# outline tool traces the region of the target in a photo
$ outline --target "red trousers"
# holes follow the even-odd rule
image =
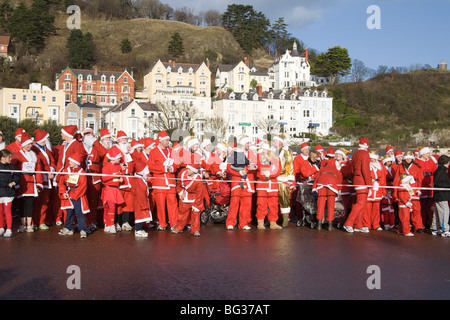
[[[52,189],[45,189],[45,188],[40,191],[36,200],[34,203],[33,217],[33,221],[35,225],[41,225],[48,221],[47,214],[50,211],[49,208],[50,201],[52,197],[52,193],[53,193]]]
[[[192,209],[192,203],[184,203],[180,201],[178,205],[178,216],[176,221],[175,228],[180,231],[182,231],[186,225],[186,224],[190,224],[191,228],[191,233],[198,231],[199,233],[200,229],[200,216],[201,212],[197,212]]]
[[[0,206],[0,228],[4,228],[5,226],[5,221],[6,223],[6,229],[10,229],[11,231],[12,225],[12,200],[11,202],[5,203],[1,203]]]
[[[415,232],[416,231],[419,229],[423,229],[423,222],[421,212],[421,201],[419,200],[412,200],[412,205],[413,203],[412,210],[413,210],[410,215],[410,220],[413,226]]]
[[[356,200],[354,204],[352,205],[352,209],[345,223],[346,226],[353,227],[355,224],[355,228],[359,229],[363,227],[363,216],[367,205],[368,191],[367,189],[363,189],[361,190],[356,190]]]
[[[230,225],[234,226],[237,219],[239,215],[239,222],[238,226],[240,230],[251,222],[252,199],[253,193],[249,192],[245,189],[239,187],[232,190],[228,214],[226,222],[226,226]]]
[[[266,215],[269,221],[278,221],[278,192],[270,192],[257,190],[256,218],[259,220],[265,219]]]
[[[389,206],[382,206],[382,220],[385,226],[387,225],[392,226],[396,225],[395,224],[395,214],[393,209],[391,209],[391,211]]]
[[[398,211],[399,219],[398,233],[403,234],[407,234],[411,232],[410,223],[411,225],[411,213],[410,208],[404,207],[399,207]]]
[[[431,197],[427,197],[425,198],[421,198],[420,201],[422,224],[425,226],[431,226],[433,215],[431,208],[434,204],[434,199]]]
[[[154,198],[156,209],[157,215],[157,219],[160,226],[166,228],[168,225],[168,221],[171,225],[175,225],[177,221],[178,211],[177,197],[176,196],[175,189],[171,190],[162,190],[154,189],[152,194]],[[167,210],[168,220],[167,222],[166,215],[166,208]]]
[[[364,221],[363,224],[371,229],[374,230],[380,227],[381,216],[380,209],[380,201],[368,201],[367,203]]]
[[[325,206],[327,203],[327,221],[333,221],[335,217],[335,203],[337,194],[328,188],[324,187],[318,190],[317,210],[317,212],[316,216],[317,220],[324,220]]]
[[[114,225],[116,209],[117,206],[115,202],[110,201],[106,201],[104,204],[104,223],[105,227],[109,227]]]
[[[133,202],[134,201],[133,196],[131,192],[131,188],[123,188],[119,190],[122,194],[124,201],[125,202],[118,206],[117,211],[118,214],[122,214],[122,212],[132,212],[134,211],[134,207]]]

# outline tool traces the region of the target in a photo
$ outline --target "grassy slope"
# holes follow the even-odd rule
[[[364,134],[377,141],[390,141],[402,139],[406,142],[421,129],[429,133],[435,130],[449,129],[450,125],[450,72],[428,69],[402,74],[391,74],[380,76],[365,82],[339,84],[329,88],[330,92],[335,98],[334,102],[335,110],[334,117],[336,121],[334,129],[344,135],[353,134],[358,136]]]

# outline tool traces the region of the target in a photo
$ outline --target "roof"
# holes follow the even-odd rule
[[[150,111],[156,112],[160,111],[157,105],[155,104],[149,103],[137,102],[133,100],[129,102],[123,103],[117,106],[110,110],[112,112],[121,112],[128,108],[128,106],[129,106],[133,103],[137,104],[143,111],[145,111],[152,112]]]
[[[183,73],[188,73],[189,69],[192,68],[193,72],[195,72],[205,63],[199,64],[185,63],[181,63],[173,61],[165,62],[158,60],[158,62],[156,62],[152,65],[150,67],[147,73],[151,72],[157,63],[161,62],[166,70],[169,66],[172,70],[178,70],[181,68]]]
[[[66,68],[66,69],[62,71],[58,78],[68,69],[77,77],[81,74],[85,80],[89,74],[90,75],[92,76],[92,80],[102,80],[100,79],[104,74],[108,80],[111,76],[114,76],[116,80],[121,77],[124,72],[128,73],[126,70],[121,72],[115,71],[108,71],[81,69],[73,69],[69,67]],[[97,74],[94,73],[97,72]],[[132,79],[131,75],[130,76]]]
[[[78,107],[81,107],[79,108],[94,109],[102,109],[102,107],[96,105],[96,104],[89,102],[87,102],[85,103]]]
[[[6,45],[8,46],[10,42],[10,36],[0,36],[0,45]]]

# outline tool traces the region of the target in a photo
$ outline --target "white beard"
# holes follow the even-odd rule
[[[36,152],[30,151],[26,152],[24,152],[27,158],[32,162],[37,163],[37,157],[35,153]]]
[[[92,151],[93,145],[96,139],[94,136],[85,136],[83,140],[83,143],[86,149],[89,153]]]
[[[102,141],[101,143],[108,151],[113,145],[113,144],[111,140],[107,141]]]
[[[128,152],[128,148],[129,144],[127,143],[120,143],[117,145],[120,150],[125,154],[129,153]]]
[[[376,168],[376,169],[381,171],[381,164],[378,162],[372,162],[370,163],[371,167],[372,168]]]
[[[46,147],[49,151],[52,151],[52,147],[51,143],[49,139],[46,139],[45,143]]]

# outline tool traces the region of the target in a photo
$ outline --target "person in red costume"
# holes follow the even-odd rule
[[[120,184],[123,180],[122,177],[114,177],[123,175],[125,168],[121,152],[117,146],[113,146],[106,154],[106,161],[103,166],[102,171],[102,180],[103,186],[101,199],[104,206],[104,231],[108,233],[116,233],[117,231],[114,223],[117,207],[123,204],[124,200],[123,196],[119,189]]]
[[[412,206],[411,217],[411,221],[413,225],[415,232],[422,233],[423,231],[423,223],[421,213],[420,195],[421,195],[420,187],[421,187],[423,179],[423,173],[421,169],[419,164],[415,160],[415,156],[411,151],[407,151],[403,157],[402,165],[398,167],[394,181],[393,186],[398,187],[401,183],[401,174],[406,174],[411,176],[414,178],[408,183],[413,187],[414,193],[411,198]],[[398,201],[398,195],[397,190],[398,189],[394,188],[393,197]]]
[[[9,150],[14,154],[18,153],[22,149],[21,142],[22,136],[25,131],[23,128],[19,128],[16,130],[15,137],[15,141],[5,147]]]
[[[174,162],[173,151],[169,146],[170,142],[170,137],[164,130],[158,133],[158,146],[151,150],[149,156],[148,167],[152,175],[152,195],[154,199],[156,208],[158,224],[157,230],[161,231],[166,229],[168,227],[168,223],[173,226],[176,222],[178,213],[176,191],[176,186],[175,173],[177,170],[177,166]],[[166,210],[167,208],[168,222],[166,216]]]
[[[85,215],[90,212],[88,201],[86,194],[87,188],[87,178],[84,171],[81,166],[84,156],[82,153],[74,153],[68,159],[69,165],[63,172],[59,181],[59,189],[61,200],[61,208],[66,211],[67,214],[65,222],[65,227],[59,231],[59,235],[73,235],[74,224],[73,224],[76,216],[77,228],[80,232],[80,238],[87,238],[87,228]]]
[[[200,214],[204,209],[203,182],[199,173],[200,165],[198,164],[187,164],[185,168],[180,171],[178,177],[176,190],[179,198],[178,213],[176,224],[171,228],[171,232],[176,234],[183,232],[185,226],[190,220],[191,232],[194,236],[200,236]]]
[[[281,159],[275,153],[270,150],[270,145],[264,142],[261,147],[261,151],[257,157],[257,182],[256,186],[257,196],[257,208],[256,212],[257,224],[257,228],[262,230],[266,229],[264,225],[264,221],[266,217],[270,225],[270,229],[281,230],[283,228],[277,224],[279,207],[278,194],[278,182],[277,178],[280,174],[282,170]]]
[[[359,142],[359,149],[352,155],[353,177],[353,182],[356,193],[356,202],[353,204],[352,209],[344,225],[345,232],[354,233],[354,226],[360,231],[363,227],[363,216],[367,205],[367,201],[369,192],[369,188],[372,184],[370,174],[370,158],[368,150],[369,146],[369,142],[366,137],[362,137]]]
[[[33,220],[35,225],[39,227],[40,230],[47,230],[48,228],[47,223],[51,224],[51,216],[47,217],[48,214],[53,211],[49,208],[49,204],[52,199],[53,190],[53,183],[54,173],[42,174],[43,181],[41,186],[40,184],[41,191],[34,204],[34,209]],[[43,171],[52,172],[56,172],[56,164],[51,150],[51,146],[49,140],[49,134],[39,128],[34,131],[35,137],[35,142],[32,148],[32,150],[36,153],[39,166]]]
[[[135,170],[134,177],[136,178],[130,179],[131,185],[131,191],[133,196],[134,202],[135,226],[135,238],[147,238],[148,234],[143,228],[144,224],[152,221],[152,215],[150,207],[149,194],[147,183],[147,177],[149,173],[146,162],[141,160],[137,160],[135,164]]]
[[[257,159],[255,154],[250,149],[251,140],[248,136],[244,135],[238,139],[237,146],[232,152],[228,158],[227,171],[231,176],[231,196],[229,209],[225,227],[229,230],[233,230],[236,223],[236,219],[238,218],[238,228],[242,230],[249,230],[252,228],[248,225],[251,221],[252,203],[252,197],[255,192],[255,188],[254,184],[257,167]]]
[[[381,164],[379,161],[379,154],[375,151],[370,151],[370,158],[371,160],[370,165],[372,186],[370,188],[366,210],[365,215],[363,221],[364,226],[362,231],[367,233],[370,229],[375,230],[382,230],[380,224],[381,220],[380,207],[381,200],[385,193],[385,188],[383,188],[386,184],[386,177]]]
[[[400,182],[398,185],[399,188],[395,189],[396,191],[396,196],[398,200],[399,212],[399,227],[397,232],[402,235],[409,237],[414,236],[412,232],[410,227],[411,221],[410,217],[413,210],[414,204],[412,200],[415,194],[415,190],[411,184],[414,184],[414,177],[405,173],[401,173],[398,178]],[[419,200],[414,203],[419,203]]]
[[[433,179],[434,173],[437,169],[436,159],[432,157],[430,148],[426,147],[419,150],[419,158],[416,160],[419,164],[422,170],[424,176],[421,187],[426,188],[433,188]],[[434,206],[433,191],[428,189],[422,189],[421,191],[420,202],[422,219],[424,227],[428,229],[430,228],[432,222],[433,212],[431,208]]]

